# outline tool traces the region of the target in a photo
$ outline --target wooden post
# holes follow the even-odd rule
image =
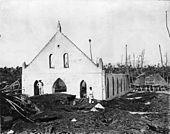
[[[90,51],[91,60],[93,61],[92,56],[91,43],[91,39],[89,39]]]
[[[162,68],[163,66],[163,61],[162,57],[161,46],[159,44],[159,48],[161,60]]]
[[[126,73],[128,76],[128,80],[130,85],[130,78],[128,65],[127,60],[128,60],[127,53],[127,43],[126,46],[126,64],[125,62],[126,66]]]
[[[166,61],[165,66],[167,67],[168,62],[167,51],[165,57],[166,57]]]
[[[162,56],[161,47],[159,44],[160,57],[161,57],[161,62],[163,69],[163,79],[164,77],[164,68]]]
[[[121,55],[121,66],[123,63],[123,55]]]
[[[125,64],[127,69],[127,43],[126,45],[126,59]]]
[[[165,71],[167,71],[168,67],[167,69],[168,65],[168,61],[167,52],[165,56],[166,57],[166,61],[165,66],[165,68],[166,66]],[[166,72],[167,73],[167,83],[169,83],[168,78],[169,74],[170,73]]]
[[[168,26],[168,13],[169,12],[165,11],[166,15],[166,28],[169,36],[170,38],[170,32]],[[166,54],[166,70],[167,68],[168,59],[167,56],[167,52]],[[167,83],[169,83],[168,79],[169,73],[167,75]]]
[[[133,66],[135,69],[135,54],[133,54]]]
[[[169,36],[170,38],[170,32],[168,27],[167,16],[168,18],[167,12],[166,10],[166,28]]]
[[[126,69],[126,74],[129,74],[128,67],[128,63],[127,50],[127,43],[126,45],[126,59],[125,63]]]

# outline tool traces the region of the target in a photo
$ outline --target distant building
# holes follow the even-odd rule
[[[153,74],[148,76],[147,77],[145,73],[144,73],[139,76],[137,78],[133,84],[132,83],[132,88],[137,91],[157,91],[166,90],[164,89],[168,87],[168,83],[166,82],[164,78],[162,78],[160,74],[156,73],[158,74]]]
[[[39,81],[41,86],[44,93],[53,93],[62,92],[75,95],[79,98],[87,97],[89,91],[89,87],[93,87],[92,88],[94,94],[94,98],[100,100],[106,100],[111,99],[117,96],[124,94],[129,91],[128,77],[124,74],[116,74],[106,73],[103,69],[103,62],[101,58],[95,63],[67,37],[62,33],[60,23],[58,23],[57,31],[51,39],[44,47],[28,65],[24,62],[23,66],[22,75],[22,83],[23,93],[27,94],[31,96],[40,94],[40,91],[37,90],[37,85]]]

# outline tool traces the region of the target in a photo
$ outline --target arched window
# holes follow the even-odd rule
[[[119,94],[119,82],[117,77],[117,94]]]
[[[53,54],[50,54],[49,57],[49,68],[54,68],[54,67]]]
[[[65,53],[63,56],[64,69],[65,68],[69,68],[69,58],[68,53]]]
[[[114,77],[112,77],[112,81],[113,91],[113,97],[114,95]]]

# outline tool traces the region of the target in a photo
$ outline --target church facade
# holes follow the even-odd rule
[[[22,68],[22,85],[23,93],[30,96],[42,94],[37,90],[37,84],[39,84],[42,89],[44,94],[49,93],[47,94],[61,92],[76,95],[77,98],[87,97],[90,87],[92,87],[94,98],[100,100],[108,100],[120,95],[124,94],[129,91],[128,80],[127,75],[123,74],[107,74],[103,69],[103,62],[101,58],[96,63],[90,58],[81,50],[66,36],[62,32],[60,23],[58,23],[57,31],[51,39],[44,47],[27,66],[24,61]]]

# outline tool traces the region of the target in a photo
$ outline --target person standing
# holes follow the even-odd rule
[[[89,103],[93,103],[94,99],[92,87],[88,88],[90,89],[89,94]]]
[[[37,84],[37,85],[39,89],[39,94],[42,95],[44,94],[43,87],[44,85],[42,81],[40,79]]]

